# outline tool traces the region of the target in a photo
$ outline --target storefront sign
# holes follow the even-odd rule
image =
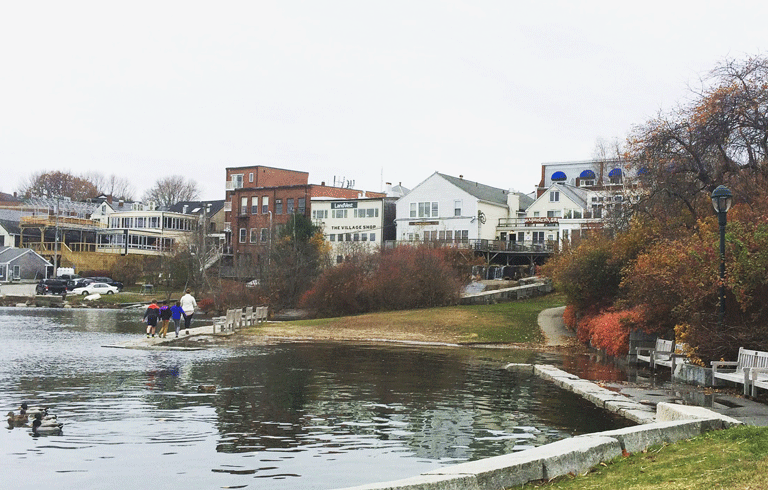
[[[354,209],[358,207],[358,203],[356,202],[342,201],[344,202],[331,202],[331,209]]]

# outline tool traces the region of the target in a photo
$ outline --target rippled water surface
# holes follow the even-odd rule
[[[0,308],[0,409],[5,414],[23,401],[50,406],[65,425],[61,436],[32,437],[28,428],[2,429],[2,488],[170,488],[329,489],[408,477],[444,465],[521,450],[574,435],[625,425],[584,401],[530,375],[501,369],[508,362],[534,362],[535,353],[520,351],[316,343],[294,343],[244,348],[217,348],[193,351],[151,351],[104,348],[141,334],[140,311]],[[197,393],[198,385],[216,385],[216,393]]]

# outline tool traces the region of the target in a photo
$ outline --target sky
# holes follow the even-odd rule
[[[226,167],[261,165],[309,172],[310,183],[352,181],[357,189],[381,191],[387,182],[413,188],[436,171],[504,189],[530,193],[541,179],[541,163],[592,159],[599,142],[623,141],[634,127],[687,101],[706,73],[727,58],[742,59],[768,52],[764,21],[768,16],[767,1],[556,1],[285,0],[271,1],[22,1],[0,0],[0,192],[13,193],[34,173],[58,170],[80,175],[94,171],[131,180],[137,200],[159,179],[179,174],[198,183],[201,199],[224,199]]]

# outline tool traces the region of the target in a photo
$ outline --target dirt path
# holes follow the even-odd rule
[[[573,341],[575,334],[566,328],[563,321],[563,313],[566,307],[558,307],[545,310],[540,313],[538,317],[538,323],[546,338],[545,346],[563,346],[570,345]]]

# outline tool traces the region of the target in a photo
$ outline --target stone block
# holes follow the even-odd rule
[[[621,455],[622,451],[619,442],[614,438],[599,436],[586,437],[580,438],[570,438],[529,450],[533,452],[537,452],[542,455],[544,470],[544,480],[571,473],[579,474],[584,472],[601,462],[610,460]]]
[[[476,483],[480,489],[503,488],[508,488],[521,485],[533,480],[539,480],[544,479],[542,455],[538,447],[523,451],[455,465],[431,471],[423,474],[428,475],[455,476],[455,477],[472,475],[476,479]]]
[[[703,407],[683,405],[662,402],[657,405],[657,421],[687,420],[706,419],[716,419],[721,420],[725,428],[736,425],[744,425],[741,421],[732,418],[718,413]]]
[[[410,478],[386,482],[377,483],[345,488],[344,490],[481,490],[473,476],[463,475],[449,476],[423,474],[418,476]]]

